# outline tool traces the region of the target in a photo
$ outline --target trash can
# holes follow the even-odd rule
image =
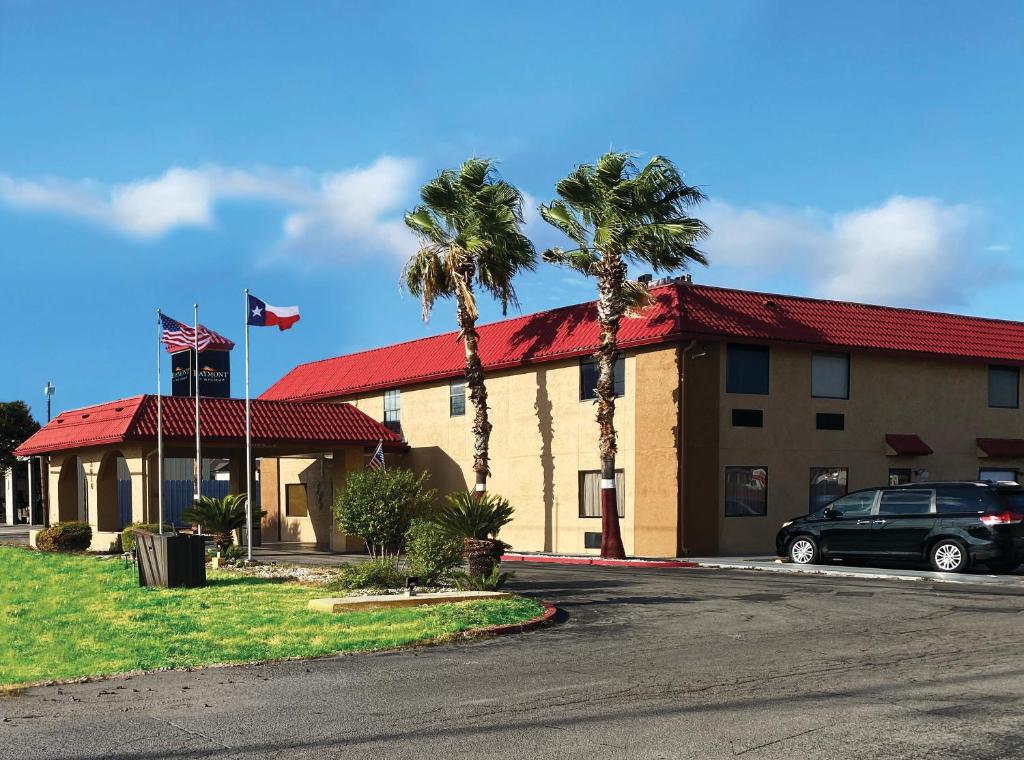
[[[180,533],[157,534],[136,529],[136,552],[140,586],[177,587],[198,587],[206,585],[205,536]]]

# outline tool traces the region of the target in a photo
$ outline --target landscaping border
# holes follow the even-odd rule
[[[581,565],[607,567],[625,567],[654,569],[663,568],[695,568],[699,567],[698,563],[688,560],[631,558],[625,559],[607,559],[603,558],[575,555],[531,554],[510,553],[501,555],[501,562],[523,562],[570,565]]]
[[[557,606],[544,600],[535,600],[544,607],[544,611],[538,616],[522,623],[500,624],[481,628],[469,629],[458,634],[467,638],[472,638],[478,636],[498,636],[530,632],[551,622],[558,612]]]

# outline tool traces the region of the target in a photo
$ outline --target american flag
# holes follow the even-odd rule
[[[368,464],[369,469],[382,470],[386,470],[386,468],[382,441],[380,441],[375,451]]]
[[[172,354],[187,350],[193,350],[196,346],[195,330],[161,313],[160,317],[162,330],[161,340],[168,352]],[[200,352],[206,349],[216,336],[203,326],[198,325],[198,348]]]

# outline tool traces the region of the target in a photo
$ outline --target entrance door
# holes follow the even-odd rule
[[[825,519],[820,528],[823,552],[830,555],[863,554],[870,552],[872,524],[872,513],[878,490],[866,490],[852,493],[838,499],[831,503],[830,507],[835,517]]]
[[[934,510],[935,492],[931,489],[915,489],[888,489],[882,492],[876,516],[873,521],[872,545],[877,553],[896,558],[922,557],[926,541],[935,526],[937,517]]]

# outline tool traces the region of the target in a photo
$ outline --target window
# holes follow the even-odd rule
[[[600,487],[600,471],[579,471],[579,517],[584,518],[601,518]],[[623,470],[616,470],[615,474],[617,511],[620,518],[624,517],[625,491],[624,474]]]
[[[732,409],[732,425],[735,427],[750,427],[759,428],[763,427],[763,411],[756,409]]]
[[[580,360],[580,400],[587,400],[596,398],[596,392],[599,376],[599,370],[596,360],[592,359]],[[615,395],[620,397],[625,395],[624,359],[619,355],[613,366],[613,378]]]
[[[912,470],[909,468],[889,468],[889,486],[896,486],[906,484],[912,482]]]
[[[848,469],[844,467],[838,468],[810,468],[810,513],[822,508],[847,492],[847,485]]]
[[[992,408],[1019,408],[1019,368],[1010,366],[989,366],[988,377],[988,392],[989,398],[988,405]]]
[[[989,488],[978,486],[953,486],[936,488],[936,513],[979,513],[991,508],[996,509],[999,505],[989,492]]]
[[[588,549],[601,549],[602,535],[600,532],[588,532],[590,531],[584,533],[584,547]]]
[[[979,474],[978,479],[994,482],[1001,481],[1012,481],[1016,482],[1018,477],[1018,471],[1014,469],[983,469],[979,469]]]
[[[726,360],[726,393],[737,393],[767,395],[769,391],[769,347],[735,344],[728,344]]]
[[[900,490],[883,491],[878,514],[889,516],[927,514],[931,512],[932,491],[924,490],[898,489]]]
[[[844,517],[862,517],[870,515],[874,502],[877,491],[872,490],[868,491],[861,491],[842,497],[831,503],[831,508]]]
[[[763,516],[767,514],[768,471],[766,467],[748,467],[730,466],[725,468],[725,516]]]
[[[451,380],[450,387],[450,417],[465,416],[466,394],[466,387],[464,379]]]
[[[843,414],[831,413],[816,413],[816,428],[819,430],[828,430],[841,431],[845,429],[845,417]]]
[[[302,483],[298,484],[286,484],[286,516],[291,517],[304,517],[308,516],[308,508],[306,484]]]
[[[849,354],[841,353],[825,353],[817,352],[812,355],[812,368],[811,391],[812,396],[822,398],[849,399]]]
[[[384,392],[384,425],[393,431],[400,432],[400,389],[391,389]]]

